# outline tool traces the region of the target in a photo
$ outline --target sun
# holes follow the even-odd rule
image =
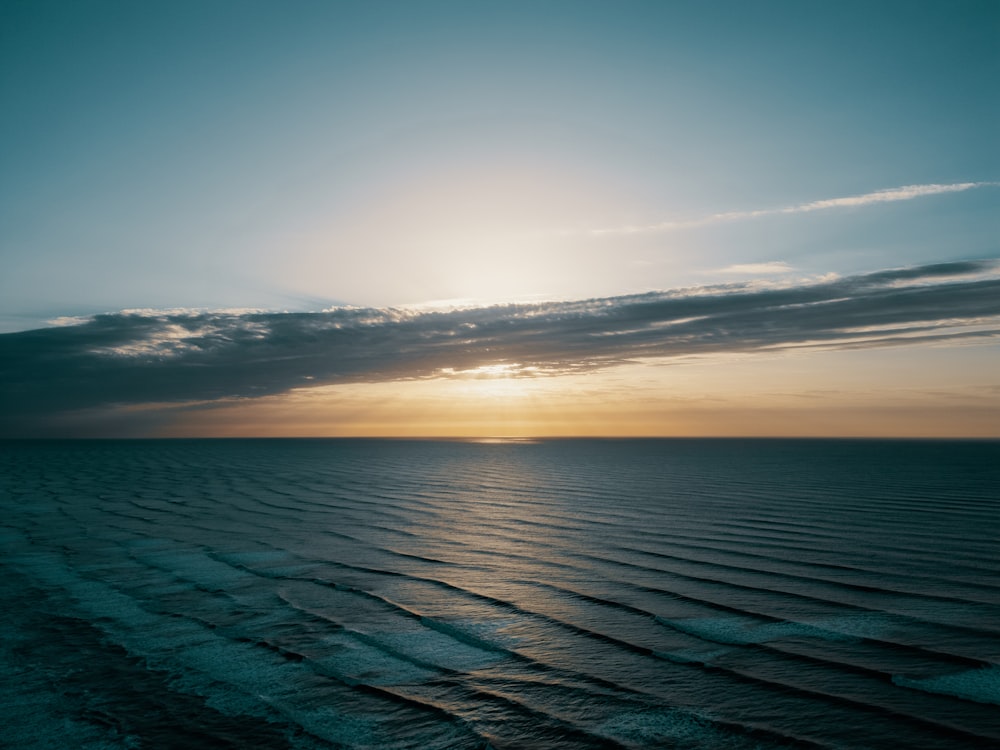
[[[519,363],[510,364],[502,363],[504,364],[483,365],[469,370],[461,371],[472,377],[499,378],[506,377],[510,377],[516,373],[520,367]]]
[[[537,367],[505,362],[485,365],[463,370],[447,368],[440,373],[456,382],[457,391],[466,397],[496,401],[514,401],[531,397],[538,389],[540,372]]]

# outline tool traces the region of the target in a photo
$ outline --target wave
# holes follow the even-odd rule
[[[907,688],[956,697],[981,703],[1000,705],[1000,665],[989,665],[975,669],[949,674],[931,677],[915,678],[898,675],[893,676],[892,680],[894,684]]]

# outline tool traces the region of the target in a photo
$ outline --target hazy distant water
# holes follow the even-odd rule
[[[580,440],[517,444],[334,440],[270,441],[0,442],[0,735],[11,748],[771,748],[951,748],[996,746],[1000,737],[1000,442]]]

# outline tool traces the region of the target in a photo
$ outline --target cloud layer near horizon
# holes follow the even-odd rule
[[[0,335],[0,435],[33,434],[35,422],[78,410],[145,404],[177,404],[266,396],[323,384],[378,382],[411,378],[476,376],[476,368],[501,365],[509,376],[541,376],[600,369],[631,361],[731,352],[749,352],[796,347],[868,347],[1000,336],[1000,260],[958,262],[883,271],[831,280],[780,286],[745,283],[587,300],[496,306],[433,312],[422,311],[343,308],[317,313],[229,312],[128,312],[100,315],[71,325]]]

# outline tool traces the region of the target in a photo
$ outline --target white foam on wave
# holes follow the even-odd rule
[[[508,658],[516,639],[503,632],[513,621],[502,618],[486,620],[446,619],[424,616],[364,591],[346,585],[320,586],[309,582],[284,582],[278,590],[279,596],[291,606],[313,615],[331,619],[347,629],[352,636],[371,646],[418,667],[462,672],[478,669]],[[379,678],[379,685],[406,681],[408,669],[388,671],[385,677]],[[349,653],[344,653],[356,670],[364,667]],[[373,654],[371,661],[390,664]],[[350,675],[365,674],[361,672],[351,671]]]
[[[313,672],[306,667],[265,652],[251,644],[217,640],[211,643],[188,647],[179,658],[184,668],[175,681],[182,689],[205,697],[208,705],[230,715],[247,715],[267,717],[266,707],[314,735],[328,741],[353,747],[373,745],[378,741],[377,723],[371,719],[338,711],[329,699],[320,699],[315,689],[302,689],[312,683]]]
[[[1000,705],[1000,666],[990,664],[990,666],[926,678],[910,678],[898,675],[892,677],[893,683],[899,686],[928,692],[942,694],[976,702]]]
[[[242,566],[260,575],[273,578],[300,577],[308,578],[317,568],[316,563],[306,562],[282,550],[255,550],[251,551],[225,552],[213,552],[211,557],[234,566]]]
[[[61,588],[75,600],[93,623],[132,655],[145,659],[152,668],[162,669],[173,676],[172,680],[179,690],[204,697],[208,705],[229,715],[247,715],[267,719],[279,718],[291,721],[324,740],[351,747],[376,745],[387,738],[379,738],[376,720],[336,711],[329,703],[303,693],[299,686],[310,684],[315,673],[307,667],[266,651],[253,644],[228,640],[196,622],[180,618],[158,616],[142,608],[136,600],[103,583],[79,578],[56,557],[41,555],[31,561],[30,572],[33,578]]]
[[[422,627],[420,629],[407,632],[379,632],[371,634],[373,639],[395,652],[417,661],[444,669],[461,672],[482,668],[495,663],[504,658],[504,653],[496,649],[484,649],[465,640],[457,639],[450,634],[434,628]]]
[[[678,663],[685,664],[710,664],[716,659],[727,654],[735,650],[730,648],[700,649],[693,648],[691,649],[682,649],[665,652],[654,652],[657,657]]]
[[[156,537],[134,537],[119,540],[119,544],[128,549],[154,549],[158,548],[165,549],[171,549],[176,548],[177,542],[171,539]]]
[[[413,662],[382,649],[357,634],[342,632],[325,636],[317,645],[324,653],[310,653],[310,660],[324,671],[337,677],[348,684],[363,684],[379,686],[388,686],[429,680],[435,676],[434,672]]]
[[[36,580],[65,591],[95,625],[134,656],[142,658],[153,668],[166,671],[178,690],[203,697],[209,706],[228,715],[288,720],[325,741],[348,747],[371,747],[391,745],[391,739],[382,735],[377,718],[338,710],[325,683],[316,683],[316,672],[307,665],[286,659],[251,642],[233,641],[190,619],[160,616],[141,607],[141,602],[105,583],[78,577],[56,554],[37,553],[24,555],[20,562]],[[335,670],[361,683],[380,684],[427,679],[426,670],[359,642],[341,634]],[[119,750],[126,747],[110,735],[92,732],[85,726],[66,726],[60,734],[68,739],[66,746],[91,750]],[[183,567],[189,572],[200,569],[203,559],[182,554],[168,556],[174,567]],[[58,728],[47,727],[40,735],[51,739]],[[442,748],[453,746],[453,737],[434,746]]]
[[[861,639],[874,639],[878,640],[887,638],[893,629],[899,628],[902,624],[899,617],[894,615],[876,612],[858,612],[836,617],[827,617],[817,620],[814,624],[819,628],[844,636]]]
[[[678,631],[712,642],[736,646],[742,646],[783,640],[805,638],[835,641],[853,641],[854,636],[817,625],[790,621],[764,622],[753,618],[734,616],[706,618],[687,618],[669,619],[656,616],[659,623]]]
[[[259,565],[270,565],[276,563],[286,563],[293,559],[289,553],[283,550],[272,549],[274,550],[248,550],[233,552],[217,553],[218,557],[234,563],[250,566]]]
[[[79,577],[56,554],[25,555],[21,564],[33,578],[63,590],[73,598],[90,620],[132,655],[145,659],[151,668],[165,670],[178,690],[203,697],[209,706],[226,714],[290,721],[316,737],[336,745],[355,748],[392,746],[378,718],[344,708],[327,681],[318,678],[314,666],[346,682],[377,686],[427,681],[434,673],[345,633],[330,634],[328,644],[318,644],[317,653],[332,647],[311,663],[295,662],[252,642],[234,641],[191,619],[162,616],[144,609],[142,602],[107,584]],[[409,624],[423,633],[409,641],[409,651],[438,652],[443,661],[454,666],[486,665],[503,655],[451,639],[410,619]],[[220,581],[220,567],[230,567],[199,554],[169,552],[158,557],[164,568],[182,568],[185,574],[209,582]],[[427,748],[449,748],[465,746],[476,738],[458,725],[438,724],[431,735],[425,735]],[[242,581],[253,575],[235,571]],[[93,750],[111,750],[111,746],[93,746]],[[272,612],[273,618],[285,617],[282,612]]]
[[[635,743],[642,747],[664,746],[688,748],[692,750],[752,750],[765,747],[760,741],[729,732],[713,724],[711,720],[694,713],[678,709],[650,709],[617,714],[603,723],[598,730],[603,736],[622,742]]]
[[[154,551],[144,552],[136,551],[132,553],[141,562],[209,589],[230,590],[246,582],[253,577],[252,573],[247,572],[213,559],[202,551],[186,549],[162,549]]]
[[[509,642],[505,643],[505,639],[499,635],[498,631],[504,624],[488,621],[458,620],[445,620],[425,616],[419,619],[422,624],[455,640],[488,652],[508,653]]]

